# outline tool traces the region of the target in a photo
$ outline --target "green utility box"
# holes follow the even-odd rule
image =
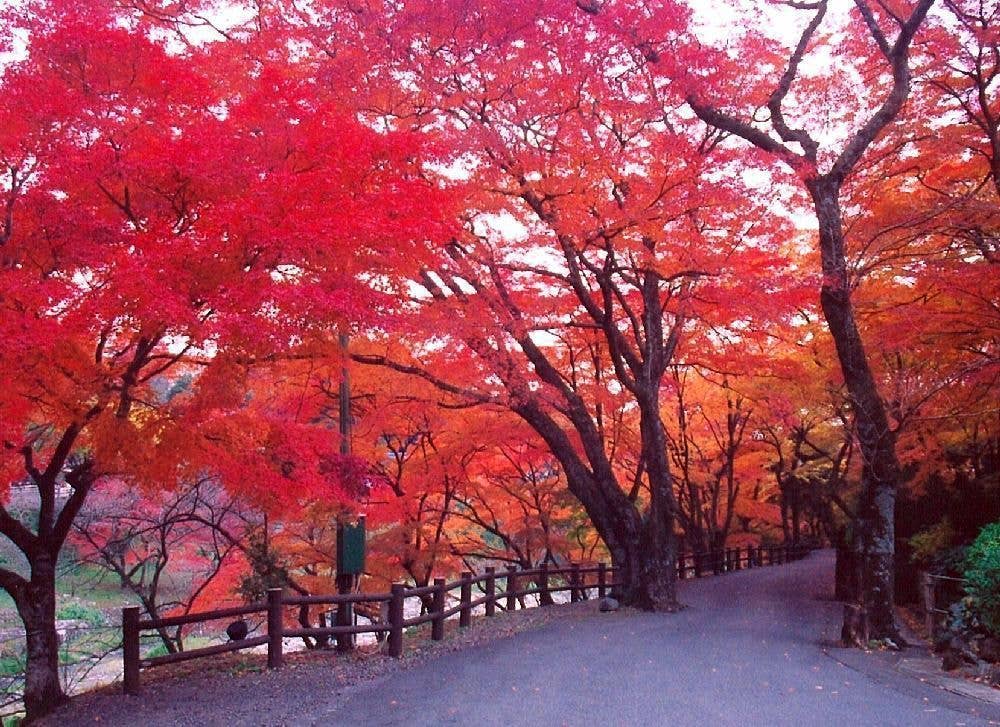
[[[364,572],[365,564],[366,537],[365,524],[365,517],[361,515],[356,524],[338,523],[337,542],[337,571],[339,575],[359,575]]]

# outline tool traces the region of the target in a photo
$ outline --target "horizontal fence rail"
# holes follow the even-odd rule
[[[480,575],[464,571],[457,580],[434,579],[433,584],[421,587],[393,584],[389,593],[290,595],[277,588],[268,590],[266,602],[158,619],[142,619],[138,605],[122,609],[124,674],[123,687],[126,694],[139,694],[141,669],[267,645],[267,668],[279,668],[283,661],[283,638],[338,639],[338,649],[354,635],[367,633],[386,637],[389,656],[402,656],[404,629],[431,623],[431,640],[443,640],[446,620],[457,615],[459,629],[470,626],[473,609],[482,606],[486,617],[494,617],[498,608],[508,611],[526,607],[525,596],[538,596],[540,606],[552,605],[552,594],[568,593],[572,603],[616,593],[623,583],[616,579],[617,569],[604,563],[561,567],[542,566],[531,569],[489,567]],[[265,633],[223,643],[151,657],[141,656],[141,633],[221,619],[256,615],[264,617]],[[791,562],[805,556],[812,548],[801,545],[755,546],[677,555],[677,578],[687,579]],[[325,616],[321,615],[319,627],[308,626],[309,606],[335,606],[339,615],[357,606],[366,606],[371,625],[352,625],[336,618],[336,625],[325,625]],[[286,626],[285,609],[296,606],[307,618],[299,620],[300,627]],[[421,615],[405,618],[405,601],[411,598],[421,598]],[[378,623],[375,613],[385,620]]]

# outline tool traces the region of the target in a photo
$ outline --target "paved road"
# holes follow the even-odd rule
[[[478,649],[447,654],[415,670],[397,673],[379,682],[357,687],[334,710],[310,717],[318,723],[349,725],[709,725],[838,725],[977,725],[1000,719],[999,707],[954,695],[895,672],[886,658],[841,650],[831,646],[839,631],[840,605],[831,600],[833,558],[831,552],[819,552],[795,564],[682,583],[681,596],[689,608],[676,615],[622,613],[597,615],[585,620],[554,624]]]
[[[819,551],[800,562],[681,583],[681,599],[690,606],[680,614],[590,613],[588,609],[548,611],[553,620],[547,625],[473,647],[401,663],[384,660],[376,663],[390,668],[387,675],[346,687],[337,674],[364,668],[371,663],[335,660],[292,665],[277,671],[235,676],[221,672],[147,685],[140,697],[100,694],[77,699],[44,723],[61,727],[99,724],[108,727],[250,727],[260,725],[475,725],[617,725],[724,727],[729,725],[894,726],[1000,724],[1000,705],[945,692],[903,672],[897,655],[836,648],[841,605],[831,600],[833,555]],[[476,628],[497,629],[495,623],[482,623]],[[907,661],[920,654],[910,649]]]

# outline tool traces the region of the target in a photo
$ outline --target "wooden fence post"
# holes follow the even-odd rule
[[[514,595],[517,590],[517,580],[516,576],[517,566],[510,565],[506,567],[507,574],[506,583],[506,610],[511,612],[516,610],[516,596]]]
[[[353,625],[354,619],[354,608],[353,603],[338,603],[335,619],[335,625],[345,627]],[[336,581],[338,595],[349,595],[353,590],[354,578],[352,574],[337,574]],[[336,641],[337,651],[343,653],[352,651],[355,646],[355,638],[353,634],[336,634]]]
[[[471,623],[471,603],[472,583],[473,573],[467,571],[460,574],[462,579],[460,592],[461,596],[461,606],[459,614],[459,627],[462,628],[468,627]]]
[[[486,579],[486,589],[485,616],[490,617],[495,616],[496,602],[496,584],[495,567],[485,567]]]
[[[551,605],[551,595],[549,591],[549,584],[548,563],[543,562],[540,567],[540,574],[539,578],[540,586],[539,602],[541,606]]]
[[[438,641],[444,639],[444,630],[445,620],[444,615],[446,600],[446,591],[445,587],[446,581],[444,578],[435,578],[433,583],[435,588],[432,599],[432,607],[434,615],[432,622],[432,640]]]
[[[391,586],[391,596],[389,604],[389,656],[398,658],[402,655],[403,647],[404,596],[406,585],[394,582]]]
[[[598,573],[597,577],[598,585],[598,598],[605,598],[607,590],[607,564],[601,561],[598,565]]]
[[[933,644],[935,637],[936,625],[937,619],[934,610],[936,607],[936,582],[929,572],[920,572],[920,585],[921,593],[925,615],[925,624],[929,639]]]
[[[283,660],[282,648],[283,630],[283,590],[279,588],[269,588],[267,592],[268,655],[267,664],[270,669],[281,668]]]
[[[140,614],[140,609],[137,605],[122,608],[123,644],[123,657],[124,665],[123,688],[125,694],[134,695],[138,694],[140,689],[140,634],[138,626]]]
[[[581,600],[580,597],[580,567],[578,563],[572,563],[570,567],[570,597],[571,603],[575,603]]]

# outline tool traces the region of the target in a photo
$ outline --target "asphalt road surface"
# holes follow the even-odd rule
[[[681,598],[689,607],[679,614],[613,613],[567,623],[557,623],[477,649],[448,654],[425,665],[359,688],[317,722],[345,725],[681,725],[720,727],[726,725],[902,725],[979,725],[1000,719],[1000,707],[946,692],[893,671],[890,659],[836,648],[842,606],[832,600],[833,552],[823,550],[792,564],[681,583]]]

